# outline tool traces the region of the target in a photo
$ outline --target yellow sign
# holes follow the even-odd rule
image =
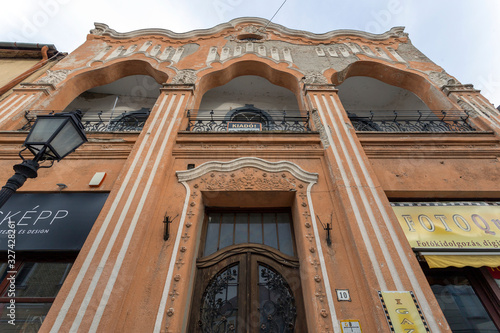
[[[392,206],[412,248],[423,250],[428,249],[446,249],[450,250],[463,249],[476,249],[483,250],[500,249],[500,206],[488,205],[450,205],[428,206]]]
[[[389,323],[393,332],[403,332],[424,333],[429,332],[417,308],[416,301],[413,296],[409,291],[397,292],[385,291],[387,292],[379,292],[388,317]]]
[[[359,320],[340,320],[341,327],[342,331],[342,333],[362,333],[362,332]]]

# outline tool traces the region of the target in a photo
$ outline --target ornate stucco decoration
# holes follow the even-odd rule
[[[467,114],[473,118],[474,118],[480,115],[479,114],[471,105],[464,101],[459,99],[457,102],[462,109],[467,112]],[[487,116],[489,116],[488,114]]]
[[[142,29],[124,33],[117,32],[104,23],[95,23],[95,29],[91,30],[91,34],[102,36],[107,36],[119,39],[135,38],[141,36],[157,35],[164,36],[175,39],[184,39],[210,37],[226,29],[234,31],[235,27],[246,24],[257,27],[267,25],[267,30],[272,30],[277,33],[285,35],[309,39],[319,41],[329,40],[336,37],[346,36],[364,38],[375,41],[382,41],[391,38],[406,38],[407,34],[404,31],[404,27],[393,27],[388,31],[381,34],[375,34],[361,31],[344,29],[331,31],[323,34],[319,34],[287,28],[283,26],[272,22],[268,24],[268,20],[260,18],[250,17],[241,17],[218,25],[212,28],[195,30],[183,33],[176,33],[166,29],[151,28],[149,29]]]
[[[303,82],[306,84],[327,84],[328,82],[326,78],[322,73],[315,71],[309,71],[305,73],[305,76]]]
[[[55,71],[47,70],[47,74],[36,82],[39,83],[44,83],[51,84],[55,85],[64,80],[71,71],[69,70],[57,70]]]
[[[90,34],[96,35],[99,36],[103,35],[103,33],[107,30],[108,26],[104,24],[96,23],[95,24],[95,28],[90,30]]]
[[[452,78],[445,72],[435,72],[433,71],[429,73],[429,77],[432,82],[433,82],[441,88],[446,85],[452,85],[456,84],[456,81]]]
[[[313,110],[312,113],[312,118],[315,128],[319,131],[321,140],[325,149],[329,147],[330,145],[325,128],[321,121],[320,117],[317,111],[318,110]]]
[[[180,183],[195,179],[208,174],[208,178],[214,178],[216,172],[224,173],[230,178],[231,172],[244,168],[258,169],[267,173],[279,173],[280,177],[286,178],[282,176],[284,172],[288,172],[295,178],[301,181],[309,183],[316,183],[318,176],[318,174],[305,171],[295,164],[289,161],[271,162],[261,159],[253,157],[244,157],[227,162],[212,161],[207,162],[192,170],[178,171],[176,173]],[[270,184],[281,184],[284,186],[283,180],[275,179],[267,181],[263,181],[260,186],[270,186]],[[288,189],[290,188],[290,183],[287,178]],[[238,184],[244,184],[244,180],[243,180]],[[212,177],[210,173],[214,173],[214,177]],[[228,183],[231,181],[225,180],[224,182]],[[246,177],[251,177],[251,175],[247,175]]]
[[[234,191],[257,190],[263,190],[272,191],[270,190],[286,191],[295,190],[296,186],[296,178],[288,177],[286,173],[273,173],[269,174],[266,172],[260,171],[254,168],[245,168],[238,172],[232,172],[229,176],[225,173],[211,173],[201,178],[200,182],[204,185],[206,190],[215,191]]]
[[[244,33],[248,33],[255,34],[263,35],[260,31],[261,28],[262,30],[262,27],[258,27],[254,25],[247,25],[249,26],[245,26],[242,30]]]
[[[237,37],[239,39],[251,38],[256,39],[264,39],[268,36],[267,35],[264,31],[264,27],[262,26],[252,25],[252,24],[243,27]]]
[[[445,85],[441,88],[446,95],[448,96],[452,93],[457,93],[461,94],[466,93],[470,93],[474,94],[480,92],[480,90],[475,89],[473,85],[471,84],[463,84],[458,83],[454,84],[449,84]]]
[[[172,84],[193,84],[197,81],[197,76],[195,71],[190,69],[183,69],[185,70],[180,70],[177,74],[172,80]]]

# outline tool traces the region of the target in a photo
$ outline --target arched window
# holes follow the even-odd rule
[[[290,211],[279,210],[253,211],[208,211],[201,254],[197,261],[197,275],[190,323],[189,332],[213,333],[240,332],[270,332],[289,333],[306,331],[304,315],[297,317],[297,313],[304,313],[299,272],[299,262],[295,255]]]
[[[262,128],[267,129],[273,120],[271,116],[265,111],[255,107],[253,104],[245,104],[244,107],[237,108],[228,112],[226,116],[226,120],[232,122],[243,122],[258,123],[262,124]]]

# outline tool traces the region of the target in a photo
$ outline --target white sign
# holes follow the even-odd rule
[[[341,322],[340,320],[342,332],[345,333],[362,333],[359,321],[357,320],[342,320]]]
[[[337,297],[338,301],[351,301],[348,289],[336,289]]]

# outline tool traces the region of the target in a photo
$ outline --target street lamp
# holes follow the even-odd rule
[[[0,207],[23,185],[27,178],[36,178],[38,168],[50,168],[54,161],[59,161],[72,152],[81,145],[87,141],[83,126],[81,123],[81,111],[76,112],[62,113],[50,115],[39,115],[29,133],[23,145],[26,147],[18,154],[24,161],[14,166],[15,175],[10,178],[0,191]],[[27,148],[35,157],[31,160],[25,160],[21,154]],[[51,164],[47,166],[40,166],[38,162],[51,161]]]

